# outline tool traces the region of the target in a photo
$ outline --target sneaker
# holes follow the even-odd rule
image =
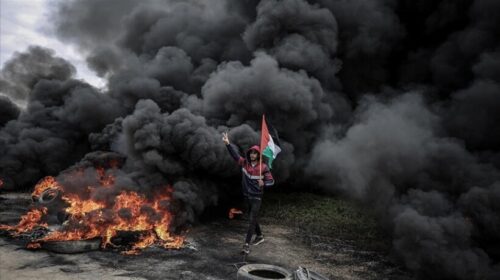
[[[242,248],[241,253],[244,254],[248,255],[250,252],[250,247],[248,243],[245,243]]]
[[[252,245],[256,245],[260,244],[266,240],[264,239],[263,235],[259,235],[261,236],[256,236],[252,244]]]

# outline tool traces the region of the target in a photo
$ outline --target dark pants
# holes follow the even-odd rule
[[[256,198],[248,197],[250,198],[245,198],[245,200],[247,207],[247,212],[249,216],[249,225],[246,237],[245,243],[250,243],[252,236],[255,232],[258,236],[262,235],[262,233],[259,225],[257,219],[258,219],[258,215],[261,205],[261,198]]]

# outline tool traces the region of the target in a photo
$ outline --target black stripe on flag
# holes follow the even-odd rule
[[[267,118],[266,117],[266,122],[268,129],[269,133],[273,139],[273,140],[275,144],[276,145],[281,148],[281,145],[279,140],[279,136],[277,131]]]

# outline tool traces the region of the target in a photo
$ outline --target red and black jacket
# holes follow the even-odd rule
[[[233,158],[242,168],[242,189],[244,197],[256,198],[260,198],[263,193],[263,188],[259,187],[258,179],[262,179],[264,181],[264,185],[268,187],[274,185],[274,180],[269,168],[264,162],[260,168],[258,163],[253,167],[250,161],[249,154],[250,150],[254,150],[258,152],[260,157],[260,148],[256,145],[247,150],[244,157],[241,156],[236,146],[230,144],[226,145],[230,153]],[[260,172],[263,172],[261,177]]]

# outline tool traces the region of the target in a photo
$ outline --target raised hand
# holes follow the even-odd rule
[[[228,134],[227,132],[223,132],[222,135],[222,137],[223,135],[222,140],[225,144],[225,145],[229,145],[230,141],[229,140]]]

